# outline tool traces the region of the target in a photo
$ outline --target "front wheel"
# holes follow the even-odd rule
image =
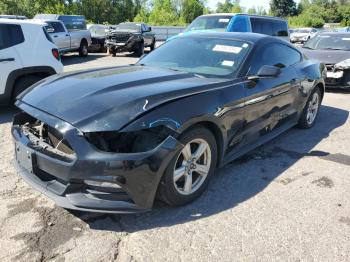
[[[208,182],[215,170],[217,161],[217,144],[214,136],[208,129],[201,127],[190,130],[187,132],[179,139],[182,144],[185,145],[183,149],[178,152],[170,162],[160,183],[158,191],[158,195],[161,200],[170,205],[175,206],[183,205],[191,202],[200,196],[208,185]]]
[[[137,47],[136,53],[135,51],[136,56],[141,57],[144,53],[144,43],[142,42],[140,42]]]
[[[321,92],[320,90],[317,86],[314,91],[311,94],[306,104],[299,121],[298,126],[301,128],[307,129],[312,127],[315,124],[318,114],[321,103]]]
[[[82,42],[81,42],[79,50],[79,55],[80,57],[84,57],[88,56],[88,46],[86,42],[84,41]]]
[[[154,39],[150,47],[150,50],[153,51],[155,49],[156,41],[155,39]]]

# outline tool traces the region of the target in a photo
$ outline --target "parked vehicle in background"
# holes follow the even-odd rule
[[[343,33],[329,32],[319,34],[313,38],[306,42],[302,49],[303,53],[307,56],[312,59],[317,60],[325,64],[327,69],[326,86],[328,88],[350,88],[350,33]]]
[[[107,50],[105,46],[105,41],[108,34],[112,29],[112,26],[95,24],[88,24],[86,28],[90,31],[92,43],[89,47],[89,52],[97,52],[106,53]]]
[[[301,28],[299,29],[294,29],[294,31],[290,36],[290,41],[293,43],[303,43],[307,41],[311,38],[313,37],[317,34],[318,30],[314,28]]]
[[[191,32],[197,31],[208,30],[234,32],[251,32],[284,38],[285,40],[289,41],[289,37],[288,24],[286,20],[280,18],[267,16],[261,16],[245,14],[238,14],[225,13],[221,14],[213,14],[203,15],[196,18],[185,30],[184,34]]]
[[[0,104],[7,104],[17,96],[21,92],[33,84],[46,77],[63,71],[63,66],[60,60],[60,54],[55,44],[51,41],[44,28],[47,24],[28,20],[0,19]]]
[[[38,14],[33,18],[43,21],[48,24],[47,31],[56,45],[58,46],[60,53],[75,52],[79,52],[79,55],[83,57],[88,55],[88,48],[91,43],[91,36],[90,31],[87,30],[84,16],[65,15],[45,14]]]
[[[342,28],[337,28],[333,29],[333,32],[344,33],[350,32],[350,27],[344,27]]]
[[[139,57],[143,55],[145,47],[150,47],[151,51],[154,50],[156,42],[155,36],[152,32],[151,27],[143,23],[134,23],[129,22],[123,23],[117,25],[115,29],[108,34],[106,39],[105,46],[109,49],[111,53],[115,56],[117,52],[133,52]]]
[[[175,206],[184,205],[198,198],[205,190],[214,174],[217,167],[221,167],[282,133],[296,125],[302,128],[311,128],[316,122],[324,92],[323,67],[320,63],[305,59],[299,50],[286,41],[265,35],[248,33],[221,33],[205,32],[177,38],[168,41],[133,65],[76,72],[48,79],[19,97],[16,104],[22,111],[14,117],[12,132],[15,141],[17,165],[24,180],[63,207],[85,211],[127,213],[151,210],[156,196],[167,204]]]
[[[29,19],[25,16],[13,15],[0,15],[0,19],[13,19],[20,20],[24,20]]]

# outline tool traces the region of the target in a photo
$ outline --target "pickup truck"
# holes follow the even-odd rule
[[[90,31],[86,29],[86,24],[84,16],[63,15],[51,15],[40,14],[33,17],[44,22],[48,25],[46,28],[47,32],[57,46],[61,54],[69,52],[79,52],[80,57],[84,57],[88,55],[88,48],[91,44],[91,36]]]
[[[154,50],[156,42],[155,35],[152,31],[151,27],[143,23],[139,23],[125,22],[126,23],[121,23],[116,26],[115,30],[110,31],[106,38],[105,42],[105,46],[109,49],[113,56],[116,56],[116,52],[134,52],[137,56],[141,57],[144,53],[144,48],[149,47],[151,51]]]

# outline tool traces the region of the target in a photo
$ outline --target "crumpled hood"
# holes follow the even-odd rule
[[[202,78],[191,74],[156,68],[136,65],[136,66],[117,67],[78,72],[51,77],[35,85],[19,96],[18,100],[59,118],[69,123],[84,132],[111,131],[120,129],[137,117],[155,107],[172,100],[202,92],[214,86],[222,85],[224,81],[220,79]]]
[[[329,64],[335,64],[350,58],[350,51],[334,50],[314,50],[303,48],[302,47],[302,52],[308,57],[313,60],[316,60],[322,62],[320,63]]]

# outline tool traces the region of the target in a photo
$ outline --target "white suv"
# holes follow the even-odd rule
[[[60,60],[60,55],[57,48],[44,28],[48,25],[42,22],[26,20],[0,19],[0,104],[6,104],[13,100],[17,95],[30,86],[40,80],[49,76],[63,71],[63,66]]]

